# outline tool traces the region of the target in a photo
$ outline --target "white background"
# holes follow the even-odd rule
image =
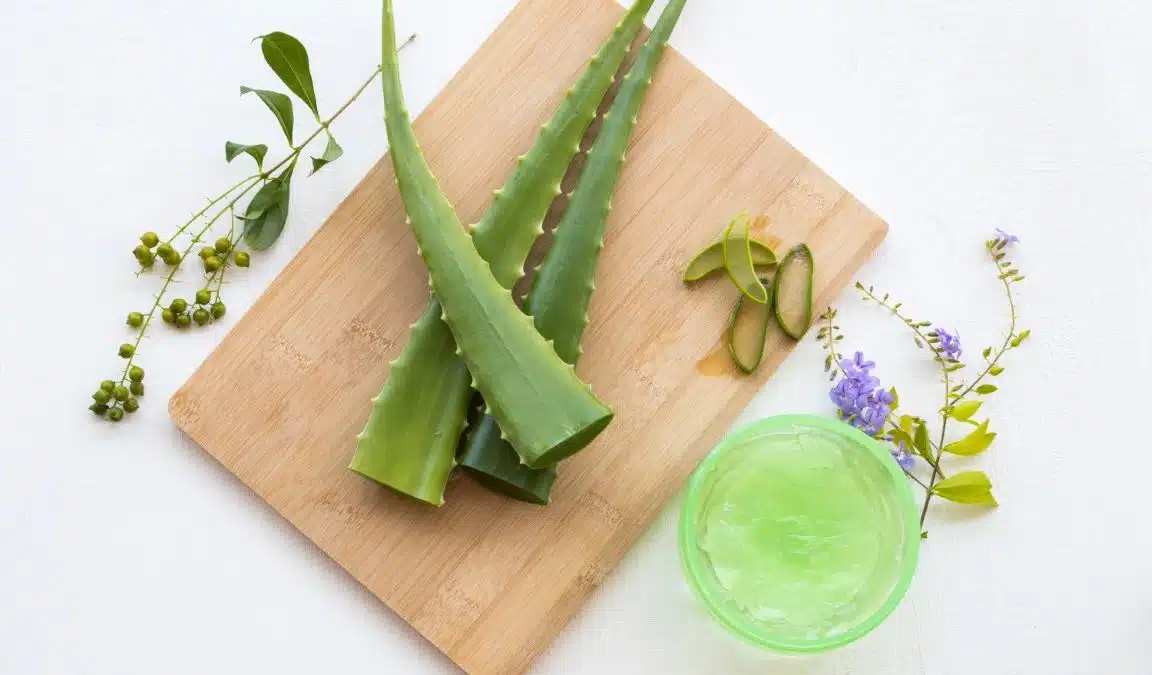
[[[992,475],[1002,506],[993,512],[934,509],[917,577],[905,602],[881,629],[854,645],[818,660],[769,664],[712,631],[683,587],[675,562],[674,502],[534,669],[537,673],[1095,674],[1152,672],[1152,549],[1147,542],[1150,454],[1147,446],[1150,223],[1150,5],[1136,0],[786,2],[692,0],[672,43],[892,224],[890,236],[859,277],[895,293],[912,313],[958,329],[973,357],[1004,328],[1002,297],[980,244],[995,225],[1020,234],[1022,321],[1035,338],[1011,357],[987,411],[1000,438],[976,463]],[[348,155],[294,189],[290,226],[274,250],[231,279],[226,324],[178,335],[159,329],[140,354],[148,373],[144,410],[120,427],[98,423],[84,410],[91,390],[120,367],[115,347],[127,337],[123,315],[149,301],[156,279],[135,279],[129,251],[142,230],[169,232],[197,205],[247,170],[221,161],[223,140],[276,142],[280,132],[258,102],[237,97],[238,85],[277,86],[250,38],[276,29],[292,32],[309,46],[322,106],[331,111],[378,63],[378,1],[203,0],[195,3],[5,2],[0,10],[0,192],[3,298],[0,323],[0,674],[454,673],[450,663],[172,427],[166,400],[385,150],[379,94],[374,90],[335,126]],[[411,108],[421,110],[511,9],[515,0],[396,0],[400,31],[421,36],[402,58]],[[932,371],[897,324],[846,292],[840,299],[847,347],[867,350],[886,384],[898,384],[908,405],[930,415],[939,395]],[[810,339],[794,352],[741,421],[779,412],[830,412],[818,345]]]

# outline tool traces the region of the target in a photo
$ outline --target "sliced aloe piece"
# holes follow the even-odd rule
[[[790,250],[779,264],[776,277],[773,296],[773,309],[778,323],[788,337],[799,340],[810,327],[812,315],[812,301],[814,274],[814,263],[812,253],[807,244],[800,244]]]
[[[686,267],[683,279],[685,283],[691,283],[705,278],[716,272],[724,270],[724,263],[722,247],[723,241],[717,241],[710,244],[693,257]],[[778,261],[775,252],[766,244],[754,239],[748,240],[754,266],[759,267],[765,267],[775,265]]]
[[[770,299],[767,290],[758,278],[752,256],[749,236],[750,222],[747,213],[742,213],[729,223],[721,243],[723,262],[729,276],[744,295],[756,303],[766,304]]]
[[[750,301],[741,293],[733,312],[728,334],[728,350],[734,362],[740,370],[747,374],[754,372],[759,366],[763,356],[768,327],[772,321],[773,313],[772,308],[768,303],[762,304]],[[761,282],[770,289],[772,280],[761,277]]]

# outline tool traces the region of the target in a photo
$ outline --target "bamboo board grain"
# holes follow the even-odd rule
[[[426,273],[417,255],[386,158],[368,174],[169,403],[176,424],[371,591],[468,672],[503,675],[525,671],[615,565],[786,356],[792,345],[775,330],[760,371],[753,377],[736,377],[719,342],[736,293],[724,279],[709,280],[687,289],[679,281],[681,265],[737,212],[766,213],[772,220],[765,237],[780,239],[781,249],[806,240],[816,255],[818,307],[839,291],[887,232],[885,223],[672,49],[668,50],[640,116],[614,202],[579,372],[616,411],[615,421],[593,445],[562,466],[552,506],[533,507],[491,495],[463,477],[452,480],[444,507],[436,509],[404,500],[347,470],[357,435],[413,321],[427,302]],[[612,0],[523,0],[415,123],[430,164],[466,222],[474,222],[569,85],[623,12]]]

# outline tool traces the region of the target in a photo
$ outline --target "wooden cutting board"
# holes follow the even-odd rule
[[[593,445],[562,465],[550,507],[529,506],[490,494],[464,477],[456,476],[440,509],[406,500],[346,470],[370,406],[427,298],[427,277],[408,230],[389,161],[381,159],[169,403],[176,424],[383,601],[469,673],[505,675],[524,671],[598,586],[794,346],[774,330],[764,364],[751,378],[734,375],[720,341],[736,295],[724,278],[685,287],[680,280],[681,266],[737,213],[767,214],[772,222],[760,237],[780,240],[780,250],[806,240],[815,253],[818,310],[838,292],[886,234],[886,224],[672,49],[668,49],[641,114],[614,202],[579,373],[616,412],[615,420]],[[624,11],[613,0],[523,0],[415,123],[429,162],[465,222],[476,222],[537,131]]]

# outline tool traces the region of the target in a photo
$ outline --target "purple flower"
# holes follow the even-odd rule
[[[996,235],[995,239],[997,243],[1002,242],[1005,247],[1009,244],[1016,243],[1020,241],[1018,236],[1006,232],[999,228],[995,228]]]
[[[958,360],[962,353],[962,349],[958,333],[950,333],[944,329],[937,327],[935,333],[939,340],[939,346],[944,355],[953,360]]]
[[[894,401],[893,395],[887,390],[878,389],[880,383],[879,379],[871,374],[874,362],[865,360],[861,352],[856,352],[853,359],[843,359],[840,364],[845,376],[829,391],[830,399],[836,404],[841,418],[853,426],[872,436],[876,436],[882,432]]]
[[[857,351],[852,359],[846,359],[842,361],[840,365],[850,377],[855,377],[862,374],[866,376],[875,365],[875,362],[865,360],[863,356],[862,352]]]
[[[890,412],[890,408],[873,400],[866,407],[862,408],[858,414],[853,420],[853,426],[855,426],[869,435],[875,436],[882,430]]]
[[[911,471],[915,463],[915,457],[907,449],[903,441],[901,441],[896,448],[891,451],[892,456],[905,471]]]

